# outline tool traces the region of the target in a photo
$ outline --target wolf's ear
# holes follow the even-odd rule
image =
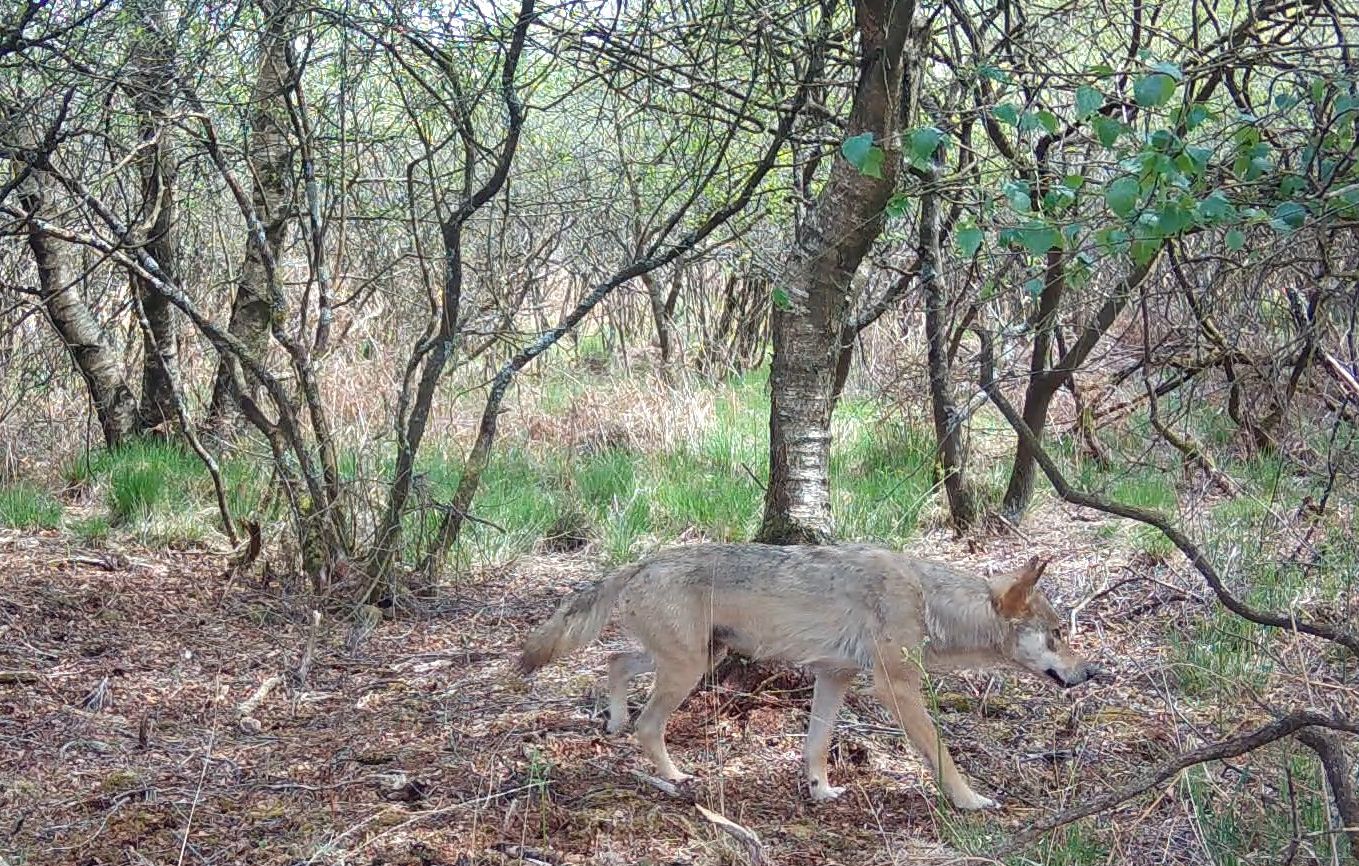
[[[1027,608],[1031,594],[1048,563],[1035,555],[1014,577],[993,585],[993,600],[998,611],[1004,616],[1015,617],[1022,615]]]

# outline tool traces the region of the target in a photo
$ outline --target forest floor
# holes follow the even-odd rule
[[[603,734],[599,692],[604,655],[622,639],[616,634],[525,682],[511,668],[518,643],[573,585],[599,576],[600,564],[588,555],[526,555],[504,568],[464,577],[441,598],[387,621],[356,645],[344,617],[327,615],[312,628],[313,598],[225,576],[225,558],[202,553],[88,546],[60,533],[0,530],[0,864],[498,864],[502,863],[717,864],[749,862],[743,850],[689,802],[666,795],[629,771],[650,772],[631,738]],[[1186,610],[1209,605],[1190,570],[1112,548],[1096,517],[1049,501],[1021,535],[985,533],[960,541],[939,530],[918,535],[911,549],[987,571],[1015,567],[1035,549],[1052,558],[1049,592],[1079,610],[1074,645],[1112,670],[1118,680],[1059,692],[1023,675],[977,673],[934,680],[935,718],[963,770],[1004,808],[984,815],[962,815],[941,804],[922,765],[871,697],[852,695],[837,730],[830,774],[848,793],[834,804],[811,805],[801,787],[799,756],[809,703],[806,691],[762,690],[753,695],[722,686],[697,691],[672,720],[668,735],[678,764],[700,776],[696,802],[757,833],[766,860],[779,864],[980,863],[1004,835],[1136,776],[1169,754],[1266,719],[1252,703],[1188,702],[1175,692],[1165,643],[1155,637]],[[1028,856],[1047,863],[1200,863],[1214,861],[1224,810],[1204,806],[1214,798],[1297,818],[1297,797],[1286,802],[1276,775],[1220,762],[1168,784],[1110,817],[1061,830]],[[1331,863],[1332,842],[1303,828],[1294,863]],[[1236,843],[1249,852],[1251,814],[1237,811]]]

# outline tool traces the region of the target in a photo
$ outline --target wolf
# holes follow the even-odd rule
[[[705,673],[728,652],[805,666],[815,678],[803,760],[812,800],[832,800],[844,791],[829,784],[826,763],[832,729],[850,683],[859,672],[872,671],[873,689],[932,770],[939,787],[958,809],[970,810],[996,807],[996,802],[975,792],[956,766],[927,712],[921,688],[923,672],[1003,665],[1029,671],[1058,686],[1070,688],[1102,673],[1097,666],[1079,657],[1063,639],[1061,618],[1037,584],[1047,564],[1035,556],[1019,571],[986,579],[945,564],[870,545],[794,546],[740,543],[684,545],[660,551],[570,596],[524,642],[518,670],[528,674],[598,638],[616,605],[622,626],[644,649],[612,655],[608,665],[608,732],[618,733],[628,725],[627,686],[636,675],[655,671],[655,686],[635,725],[635,736],[661,777],[680,784],[692,778],[673,764],[663,736],[667,721]]]

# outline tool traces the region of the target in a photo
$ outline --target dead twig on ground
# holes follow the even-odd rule
[[[743,847],[752,866],[773,866],[772,862],[765,857],[758,835],[747,828],[730,820],[724,816],[696,803],[694,808],[708,821],[738,841]]]
[[[240,704],[237,708],[237,723],[241,730],[247,733],[257,733],[260,729],[260,723],[252,716],[255,711],[269,695],[271,691],[283,682],[283,676],[275,674],[264,680],[252,695]]]
[[[302,654],[297,665],[290,673],[291,684],[296,688],[301,689],[305,684],[312,665],[322,617],[320,611],[313,610],[310,626]]]

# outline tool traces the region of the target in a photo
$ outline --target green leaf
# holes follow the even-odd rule
[[[775,308],[782,311],[787,311],[791,309],[791,300],[787,291],[781,287],[775,287],[772,292],[772,301]]]
[[[1270,224],[1277,231],[1290,232],[1299,228],[1304,224],[1307,216],[1307,209],[1298,202],[1284,202],[1275,207],[1271,215]]]
[[[1163,72],[1155,72],[1139,79],[1134,85],[1134,100],[1143,107],[1155,107],[1164,105],[1169,102],[1174,95],[1177,85],[1175,78]]]
[[[1307,187],[1307,180],[1304,176],[1297,174],[1287,174],[1280,182],[1279,195],[1283,198],[1292,198]]]
[[[882,168],[885,158],[885,153],[879,148],[875,146],[870,151],[862,171],[863,175],[879,179],[883,179]]]
[[[964,257],[971,258],[977,253],[984,239],[984,232],[976,226],[968,224],[960,227],[956,236],[957,245]]]
[[[1193,146],[1189,146],[1184,149],[1183,155],[1188,159],[1193,170],[1185,172],[1196,175],[1201,173],[1206,169],[1212,154],[1211,149],[1203,147]]]
[[[1178,65],[1168,62],[1159,62],[1151,66],[1154,71],[1167,75],[1177,82],[1181,82],[1184,76],[1182,71]]]
[[[1114,75],[1115,71],[1111,66],[1105,63],[1099,63],[1089,68],[1086,72],[1099,78],[1106,78]]]
[[[992,65],[983,64],[977,69],[981,75],[991,80],[1007,85],[1010,81],[1008,74],[1003,70]]]
[[[1168,202],[1162,206],[1157,216],[1157,228],[1162,235],[1168,237],[1176,235],[1191,224],[1191,215],[1176,202]]]
[[[1029,183],[1024,180],[1018,179],[1006,181],[1002,186],[1002,192],[1014,210],[1021,213],[1027,213],[1032,209]]]
[[[1007,103],[996,106],[991,113],[1000,122],[1013,126],[1017,126],[1019,121],[1019,112],[1014,106]]]
[[[1196,104],[1190,107],[1185,117],[1185,125],[1186,131],[1193,131],[1201,125],[1211,117],[1211,111],[1205,106],[1201,104]]]
[[[944,132],[931,126],[915,130],[909,134],[909,147],[912,158],[924,162],[932,159],[944,137]]]
[[[1063,178],[1062,183],[1063,186],[1074,191],[1080,190],[1087,181],[1083,176],[1075,174],[1068,174]]]
[[[1104,252],[1109,253],[1122,252],[1129,239],[1129,235],[1126,230],[1119,228],[1102,228],[1095,233],[1096,241]]]
[[[1136,264],[1145,265],[1153,259],[1161,246],[1161,240],[1157,238],[1140,238],[1133,241],[1131,249],[1132,256]]]
[[[905,193],[894,193],[888,201],[885,207],[885,212],[888,217],[894,219],[899,219],[906,215],[909,211],[910,199]]]
[[[1059,128],[1060,124],[1059,120],[1055,114],[1048,110],[1040,110],[1036,116],[1039,123],[1048,133],[1055,134]]]
[[[1104,97],[1099,91],[1089,85],[1081,85],[1076,89],[1075,100],[1077,118],[1083,120],[1098,111],[1104,103]]]
[[[1043,196],[1042,204],[1044,212],[1053,213],[1059,212],[1075,202],[1075,192],[1067,188],[1059,186],[1048,190]]]
[[[1352,184],[1338,191],[1333,198],[1333,206],[1336,213],[1341,216],[1351,218],[1359,215],[1359,184]]]
[[[885,155],[881,148],[873,144],[873,133],[867,132],[847,138],[842,144],[841,151],[847,161],[864,175],[882,179],[881,168],[885,159]]]
[[[1225,244],[1228,249],[1232,251],[1239,251],[1245,246],[1245,235],[1240,229],[1231,229],[1226,233],[1225,240]]]
[[[1034,277],[1024,283],[1024,291],[1032,298],[1037,298],[1041,295],[1044,285],[1042,278],[1038,277]]]
[[[1139,154],[1136,159],[1144,176],[1169,179],[1174,177],[1176,173],[1174,161],[1166,154],[1151,150],[1146,150]]]
[[[1158,129],[1153,132],[1150,137],[1150,143],[1153,148],[1162,152],[1170,152],[1175,148],[1178,143],[1178,139],[1172,131],[1167,129]]]
[[[1208,196],[1197,204],[1196,211],[1200,219],[1207,224],[1214,224],[1228,219],[1234,215],[1235,208],[1223,193],[1219,190],[1215,190]]]
[[[1140,184],[1136,178],[1129,176],[1123,176],[1111,182],[1105,189],[1105,202],[1112,212],[1124,218],[1129,218],[1135,210],[1140,192]]]
[[[1325,79],[1318,77],[1312,80],[1310,86],[1310,94],[1313,105],[1320,108],[1324,102],[1327,88]]]
[[[865,132],[848,138],[842,143],[841,150],[846,160],[855,167],[861,170],[873,145],[873,133]]]
[[[1106,148],[1112,148],[1124,129],[1124,125],[1118,120],[1100,115],[1095,115],[1091,121],[1091,125],[1100,143]]]
[[[1031,253],[1037,255],[1045,253],[1055,247],[1060,247],[1060,235],[1053,227],[1041,222],[1031,222],[1017,228],[1015,232],[1015,237],[1021,245]]]

